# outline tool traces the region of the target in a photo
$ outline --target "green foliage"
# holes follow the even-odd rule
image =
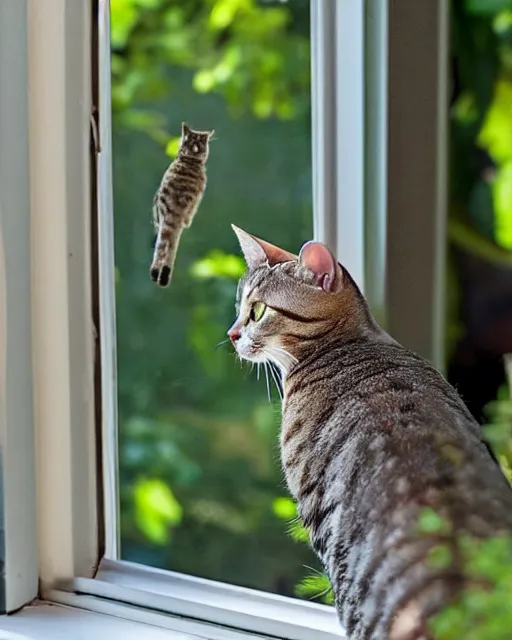
[[[438,544],[430,550],[427,558],[427,562],[432,568],[441,570],[447,568],[451,565],[453,561],[453,557],[452,550],[445,544]]]
[[[461,92],[451,112],[451,190],[449,232],[452,245],[464,253],[477,256],[481,260],[510,270],[512,264],[512,128],[512,86],[510,82],[512,67],[512,2],[508,0],[453,0],[453,49],[457,57]],[[470,640],[496,640],[509,638],[511,623],[510,604],[512,581],[510,540],[499,537],[481,542],[464,539],[461,544],[464,566],[468,575],[468,587],[459,601],[435,618],[433,624],[434,636],[440,640],[464,638]],[[490,424],[483,431],[494,450],[507,477],[511,480],[512,456],[512,404],[508,389],[503,389],[496,402],[489,407]],[[475,157],[475,148],[484,149],[495,165],[483,172],[477,172],[468,157]],[[442,565],[451,559],[451,551],[441,544],[433,550],[431,560]],[[452,306],[449,334],[459,338],[458,319]]]
[[[418,533],[431,534],[435,533],[442,534],[449,533],[449,523],[432,508],[426,508],[422,510],[418,519]]]
[[[201,279],[224,278],[229,278],[237,280],[243,275],[246,270],[246,265],[242,257],[231,254],[227,254],[219,250],[212,250],[203,258],[195,262],[191,268],[191,275],[196,278]]]
[[[493,16],[497,13],[508,9],[512,9],[512,0],[465,0],[467,12],[487,16]]]
[[[512,594],[512,538],[508,535],[501,535],[488,540],[476,540],[466,536],[458,540],[457,548],[467,579],[467,586],[459,600],[436,616],[432,622],[432,629],[437,640],[457,640],[462,637],[471,640],[499,640],[509,638],[512,621],[512,612],[510,605]],[[498,399],[489,406],[490,423],[484,430],[484,435],[495,451],[505,474],[511,482],[512,450],[512,403],[508,388],[504,387],[500,392]],[[453,551],[443,542],[432,549],[429,559],[433,566],[440,568],[448,566],[453,559]],[[446,525],[439,516],[433,517],[429,512],[427,519],[431,532],[448,532]]]
[[[295,594],[300,597],[308,599],[317,599],[326,604],[334,604],[334,595],[328,577],[324,574],[313,568],[312,573],[302,578],[295,588]],[[309,544],[309,536],[307,531],[301,523],[298,516],[296,503],[290,497],[278,497],[273,502],[273,510],[276,516],[284,520],[289,521],[289,533],[293,540],[300,543]]]
[[[277,517],[286,520],[290,520],[297,517],[297,510],[295,502],[291,498],[287,497],[278,497],[273,500],[272,506],[273,510]]]
[[[469,640],[505,640],[509,638],[512,621],[512,609],[510,605],[512,594],[512,541],[509,536],[502,535],[489,540],[479,541],[468,538],[461,540],[462,556],[466,572],[468,585],[459,601],[446,609],[432,621],[431,628],[437,640],[458,640],[462,638]]]
[[[230,222],[295,249],[312,236],[309,68],[309,3],[305,0],[283,2],[219,2],[211,0],[114,0],[112,4],[114,148],[114,189],[120,463],[121,541],[123,558],[174,570],[290,595],[306,572],[304,566],[319,566],[307,544],[297,544],[287,533],[290,526],[300,538],[308,539],[298,522],[278,516],[291,511],[277,453],[279,406],[268,402],[265,382],[237,364],[229,344],[222,344],[233,319],[237,279],[246,270]],[[172,286],[162,291],[150,281],[148,274],[152,245],[151,202],[168,160],[177,153],[178,135],[183,119],[194,126],[216,128],[208,165],[208,186],[194,225],[182,235]]]
[[[509,388],[505,385],[500,390],[497,400],[489,405],[489,411],[490,423],[484,427],[484,437],[490,444],[498,457],[502,470],[512,484],[512,476],[511,472],[512,466],[512,401],[509,395]]]
[[[296,588],[296,595],[303,598],[312,599],[319,599],[322,603],[331,605],[334,604],[334,594],[328,577],[324,574],[317,573],[319,574],[306,576],[299,583]]]
[[[493,246],[512,250],[512,212],[510,196],[512,192],[512,158],[511,133],[512,85],[509,80],[512,67],[512,15],[510,2],[502,0],[465,0],[465,11],[460,9],[460,4],[454,0],[455,13],[454,22],[454,42],[458,58],[462,85],[460,94],[452,109],[452,165],[451,169],[452,195],[450,224],[456,223],[462,230],[456,242],[466,252],[479,254],[478,235],[484,242],[489,239]],[[484,149],[495,163],[495,168],[482,174],[475,174],[471,164],[467,161],[468,154],[473,154],[476,147]],[[476,232],[478,241],[465,244],[462,239]],[[486,260],[494,261],[492,251],[486,251]]]
[[[510,115],[512,107],[512,83],[501,77],[496,84],[494,96],[485,117],[478,139],[479,145],[487,150],[497,165],[496,173],[492,185],[492,191],[495,219],[495,239],[497,244],[507,249],[512,249],[512,119]]]
[[[166,143],[169,137],[162,117],[152,109],[141,108],[141,104],[148,103],[178,88],[168,72],[170,64],[192,71],[192,84],[198,94],[217,93],[225,98],[233,115],[241,115],[249,111],[257,118],[277,117],[290,120],[301,114],[306,106],[302,97],[309,89],[309,47],[307,29],[307,3],[301,2],[293,9],[286,3],[262,5],[255,0],[114,0],[111,4],[112,39],[113,54],[112,59],[112,105],[115,118],[126,126],[144,131],[161,143]],[[173,142],[167,152],[174,152]]]
[[[162,545],[169,542],[169,528],[178,525],[181,521],[183,510],[168,485],[158,479],[139,479],[136,484],[134,492],[135,521],[140,529],[152,543]]]
[[[180,136],[174,136],[170,137],[166,145],[166,149],[165,150],[167,155],[172,158],[176,157],[178,153],[180,141]]]

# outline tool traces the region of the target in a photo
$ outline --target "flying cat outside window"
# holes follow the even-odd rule
[[[209,142],[214,131],[193,131],[186,123],[182,123],[182,131],[178,155],[165,172],[153,202],[153,221],[157,235],[150,271],[151,280],[164,288],[170,284],[174,265],[181,235],[184,229],[190,227],[203,196],[206,186],[206,175],[205,166],[209,153]]]

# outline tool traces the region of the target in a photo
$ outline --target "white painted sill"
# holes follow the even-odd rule
[[[170,631],[154,624],[137,622],[114,615],[103,614],[50,603],[42,602],[35,605],[28,606],[18,613],[0,617],[0,640],[105,640],[190,640],[208,640],[208,635],[199,636]]]
[[[127,617],[136,622],[150,622],[175,631],[210,640],[237,640],[242,637],[273,638],[288,640],[339,640],[343,637],[334,608],[311,602],[305,602],[281,596],[127,562],[103,559],[95,579],[79,578],[60,585],[58,589],[45,595],[53,602],[93,611]]]
[[[318,640],[346,640],[339,626],[334,609],[326,606],[162,570],[127,562],[104,560],[95,579],[77,578],[46,594],[47,600],[26,607],[16,614],[0,617],[0,640],[104,640],[161,640]]]

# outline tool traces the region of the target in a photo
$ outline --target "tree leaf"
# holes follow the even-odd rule
[[[182,516],[182,508],[174,496],[169,486],[159,479],[153,479],[141,479],[136,483],[134,494],[135,522],[139,528],[152,543],[162,545],[169,541],[169,528],[180,523]]]
[[[465,6],[467,11],[470,13],[481,15],[492,15],[501,11],[512,9],[512,0],[466,0]]]

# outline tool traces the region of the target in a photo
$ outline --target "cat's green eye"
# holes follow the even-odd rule
[[[250,318],[255,322],[260,321],[266,311],[267,307],[264,303],[260,302],[253,303],[250,313]]]

